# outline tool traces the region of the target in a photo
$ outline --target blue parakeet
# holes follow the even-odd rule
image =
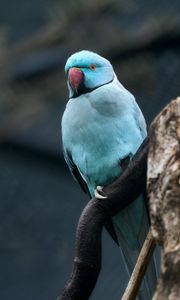
[[[102,201],[104,197],[102,187],[110,183],[120,176],[126,166],[141,145],[147,134],[145,121],[142,113],[135,100],[134,96],[119,82],[111,64],[108,60],[93,52],[84,50],[71,55],[65,64],[65,71],[67,75],[67,81],[69,92],[69,100],[62,118],[62,136],[64,155],[66,161],[74,178],[79,182],[83,190],[93,197],[94,195]],[[140,250],[148,232],[149,224],[147,210],[142,195],[126,208],[111,219],[105,226],[113,238],[118,244],[122,252],[129,276],[132,272]],[[155,287],[156,279],[156,272],[154,263],[152,260],[142,284],[138,297],[138,299],[145,300],[151,299]]]

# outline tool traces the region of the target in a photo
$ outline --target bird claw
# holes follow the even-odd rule
[[[108,197],[106,196],[105,195],[105,194],[103,190],[103,186],[97,186],[94,192],[95,198],[100,200],[105,199]]]

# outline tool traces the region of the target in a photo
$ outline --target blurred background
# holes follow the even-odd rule
[[[162,107],[172,99],[179,95],[180,43],[180,1],[161,0],[157,1],[135,0],[89,0],[85,1],[77,0],[33,0],[29,1],[19,0],[0,0],[0,191],[0,300],[17,300],[42,300],[55,299],[62,289],[71,271],[74,252],[75,229],[81,212],[87,202],[87,198],[70,176],[63,159],[60,134],[60,121],[68,98],[64,68],[65,61],[71,53],[83,49],[93,50],[103,55],[111,61],[120,80],[135,96],[149,124]],[[118,300],[124,290],[127,278],[125,269],[121,264],[120,252],[108,235],[103,232],[103,256],[102,271],[91,299]]]

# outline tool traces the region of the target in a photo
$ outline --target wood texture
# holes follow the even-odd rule
[[[150,131],[150,143],[148,161],[148,191],[150,202],[150,211],[152,226],[152,233],[156,241],[162,248],[161,271],[160,279],[153,300],[166,300],[164,299],[175,300],[180,299],[180,201],[180,120],[180,98],[177,98],[165,107],[152,123]]]
[[[130,279],[128,285],[122,298],[120,299],[123,300],[134,300],[136,297],[143,278],[147,268],[148,264],[153,253],[155,246],[155,242],[150,229],[149,232],[145,241],[142,248],[137,261],[134,269]]]

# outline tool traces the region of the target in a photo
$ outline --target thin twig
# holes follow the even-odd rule
[[[151,232],[151,230],[149,230],[148,234],[142,248],[137,261],[134,269],[130,279],[128,285],[122,298],[120,299],[123,300],[134,300],[136,297],[143,278],[149,262],[154,250],[155,246],[155,242]]]

